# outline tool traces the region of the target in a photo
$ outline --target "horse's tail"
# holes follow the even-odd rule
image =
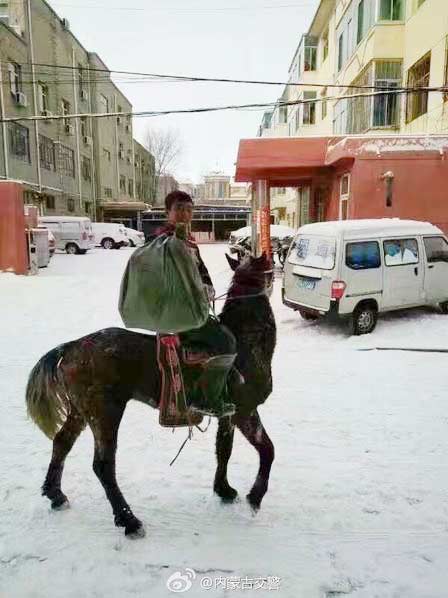
[[[26,401],[28,414],[45,435],[53,439],[66,420],[71,408],[69,398],[66,392],[62,374],[59,370],[59,365],[64,356],[65,351],[70,343],[56,347],[41,358],[34,367],[29,376],[26,392]]]

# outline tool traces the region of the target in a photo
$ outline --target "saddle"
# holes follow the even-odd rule
[[[200,351],[195,347],[183,346],[178,335],[157,335],[157,359],[161,377],[161,388],[159,404],[159,422],[161,426],[174,428],[179,427],[193,427],[198,425],[202,422],[204,415],[211,415],[219,417],[226,415],[232,415],[235,411],[234,404],[225,403],[223,399],[226,393],[226,382],[237,354],[223,355],[212,355],[205,351]]]

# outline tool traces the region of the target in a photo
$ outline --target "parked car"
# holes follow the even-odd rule
[[[244,250],[250,249],[251,231],[251,226],[247,226],[230,233],[229,242],[229,250],[231,254],[237,254],[239,259],[244,255]],[[281,225],[274,225],[270,224],[270,232],[272,248],[273,253],[278,255],[281,250],[283,242],[286,238],[290,238],[294,237],[297,231],[287,226]]]
[[[294,310],[298,310],[305,319],[316,319],[323,316],[348,317],[351,324],[352,333],[359,335],[372,332],[376,326],[378,313],[407,308],[429,305],[438,306],[443,313],[448,313],[448,242],[441,230],[429,223],[396,219],[380,219],[331,222],[311,224],[301,227],[294,239],[285,263],[282,293],[283,303]]]
[[[105,249],[120,249],[120,248],[128,245],[129,243],[125,228],[121,223],[114,223],[96,222],[92,224],[93,235],[94,234],[95,245],[103,247]]]
[[[85,217],[49,216],[39,217],[39,224],[47,228],[53,233],[56,243],[56,248],[65,251],[69,254],[84,254],[89,250],[94,248],[94,239],[92,229],[92,224],[89,218]]]
[[[130,228],[125,227],[125,229],[127,236],[129,244],[132,247],[138,247],[144,244],[145,242],[145,236],[143,232],[140,232]]]

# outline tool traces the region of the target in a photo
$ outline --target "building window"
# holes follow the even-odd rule
[[[103,94],[99,94],[99,109],[100,113],[109,113],[109,99],[105,96]]]
[[[48,86],[40,81],[38,84],[38,102],[40,114],[41,116],[45,116],[49,109],[49,93]]]
[[[48,170],[53,171],[56,169],[55,156],[55,149],[54,142],[50,139],[42,135],[39,135],[39,142],[40,164]]]
[[[360,41],[364,38],[365,31],[364,30],[364,0],[361,0],[358,6],[357,11],[357,42],[359,45]]]
[[[89,202],[84,202],[84,209],[85,213],[89,215],[90,213],[91,203]]]
[[[404,0],[380,0],[379,18],[380,20],[395,21],[399,21],[403,19],[403,14]]]
[[[317,38],[309,36],[305,36],[304,41],[304,71],[312,71],[316,70],[317,66]]]
[[[103,155],[104,159],[105,159],[110,162],[111,160],[111,153],[108,149],[104,148],[103,149]]]
[[[428,87],[430,80],[431,52],[411,67],[408,72],[408,87],[414,88],[423,87]],[[421,92],[409,93],[407,96],[407,108],[406,106],[407,121],[409,122],[426,113],[428,108],[428,91],[423,91]]]
[[[287,123],[288,115],[288,106],[280,106],[279,109],[279,123],[281,124],[285,124]]]
[[[112,198],[112,188],[104,188],[104,196],[107,198]]]
[[[84,137],[88,137],[89,135],[90,128],[89,127],[89,122],[87,118],[87,116],[81,116],[81,136]]]
[[[349,205],[348,204],[349,200],[350,188],[350,174],[346,174],[341,177],[340,184],[340,211],[339,220],[348,220],[348,209]]]
[[[74,151],[70,148],[59,143],[58,164],[59,170],[63,175],[75,178],[75,168]]]
[[[75,200],[72,198],[68,198],[67,201],[67,208],[69,212],[74,212],[75,210]]]
[[[327,90],[328,89],[324,88],[321,93],[321,117],[323,121],[327,116],[328,110]]]
[[[9,145],[11,154],[18,159],[31,163],[30,148],[29,129],[17,123],[9,123]]]
[[[124,175],[120,175],[120,191],[124,193],[126,193],[126,178]]]
[[[84,70],[82,65],[78,65],[78,86],[80,99],[83,99],[84,83]]]
[[[138,199],[141,199],[142,197],[141,191],[142,187],[141,182],[137,182],[136,187],[136,194]]]
[[[124,147],[123,143],[120,142],[119,145],[119,157],[120,159],[124,159]]]
[[[128,179],[128,195],[131,197],[133,197],[134,193],[134,182],[132,179]]]
[[[69,102],[67,100],[63,99],[62,100],[62,115],[65,116],[69,115],[71,110],[71,106]],[[69,118],[64,118],[64,125],[67,126],[71,124]]]
[[[343,99],[336,103],[335,110],[334,132],[340,134],[355,134],[364,133],[373,127],[380,128],[398,127],[400,119],[399,108],[400,104],[398,94],[388,94],[372,96],[360,96],[360,90],[355,87],[348,90],[348,94],[359,95],[358,97]],[[351,83],[355,86],[377,86],[389,89],[396,89],[400,87],[402,82],[402,64],[398,61],[372,61],[363,72]]]
[[[315,100],[317,96],[317,92],[311,91],[304,91],[303,97],[306,103],[303,104],[303,120],[302,118],[303,125],[314,125],[316,121],[316,102],[310,101],[311,100]]]
[[[0,1],[0,19],[8,19],[9,17],[9,7],[8,5],[9,3],[5,1]]]
[[[294,122],[295,124],[295,131],[297,131],[299,129],[300,125],[300,112],[299,108],[297,108],[295,114]]]
[[[18,93],[22,91],[22,70],[20,65],[16,63],[9,63],[8,66],[9,77],[10,87],[11,94],[16,98]]]
[[[338,42],[338,72],[341,70],[344,62],[344,33],[342,32],[339,37]]]
[[[50,210],[54,210],[55,208],[55,200],[54,196],[45,195],[45,203],[46,209]]]
[[[82,176],[85,181],[91,181],[91,170],[92,172],[91,164],[91,160],[87,157],[83,156],[81,166]]]
[[[329,52],[329,33],[328,29],[327,29],[322,36],[322,62],[323,62],[327,59]]]
[[[384,95],[378,95],[373,98],[373,127],[393,127],[399,125],[399,94],[386,94]],[[375,86],[381,88],[385,88],[393,90],[401,87],[402,75],[402,66],[401,62],[391,62],[379,61],[375,63]]]

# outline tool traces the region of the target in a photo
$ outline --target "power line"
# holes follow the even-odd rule
[[[224,111],[273,108],[285,106],[293,106],[310,104],[327,101],[339,101],[343,99],[351,99],[390,95],[401,95],[411,93],[426,93],[435,92],[444,93],[448,92],[448,87],[428,87],[424,88],[416,88],[412,91],[396,89],[385,91],[381,91],[359,94],[352,94],[340,96],[330,96],[305,100],[303,99],[285,102],[258,103],[235,105],[180,109],[174,109],[161,111],[121,112],[93,113],[82,113],[61,115],[45,116],[41,115],[18,117],[10,117],[0,118],[0,122],[55,121],[79,118],[100,118],[123,117],[152,117],[179,114],[194,114]]]
[[[263,10],[277,10],[305,8],[311,8],[315,5],[312,3],[300,3],[294,4],[272,5],[244,6],[212,7],[194,7],[170,6],[148,7],[131,7],[100,5],[83,5],[69,4],[54,2],[54,6],[62,8],[71,8],[85,10],[85,9],[122,11],[131,12],[171,12],[188,13],[215,12],[250,11],[248,12]],[[12,0],[8,4],[21,4],[20,0],[16,1]]]
[[[166,80],[182,82],[211,82],[241,84],[249,84],[273,86],[298,87],[305,87],[355,89],[366,89],[370,90],[387,89],[383,86],[367,85],[362,85],[326,83],[310,83],[269,81],[242,79],[220,78],[175,75],[155,73],[147,73],[96,68],[86,67],[79,68],[78,66],[68,65],[60,65],[44,63],[17,63],[21,66],[29,66],[76,71],[82,70],[86,74],[90,72],[97,73],[103,73],[123,75],[146,78],[153,80]],[[407,88],[401,87],[400,89],[404,90]]]

